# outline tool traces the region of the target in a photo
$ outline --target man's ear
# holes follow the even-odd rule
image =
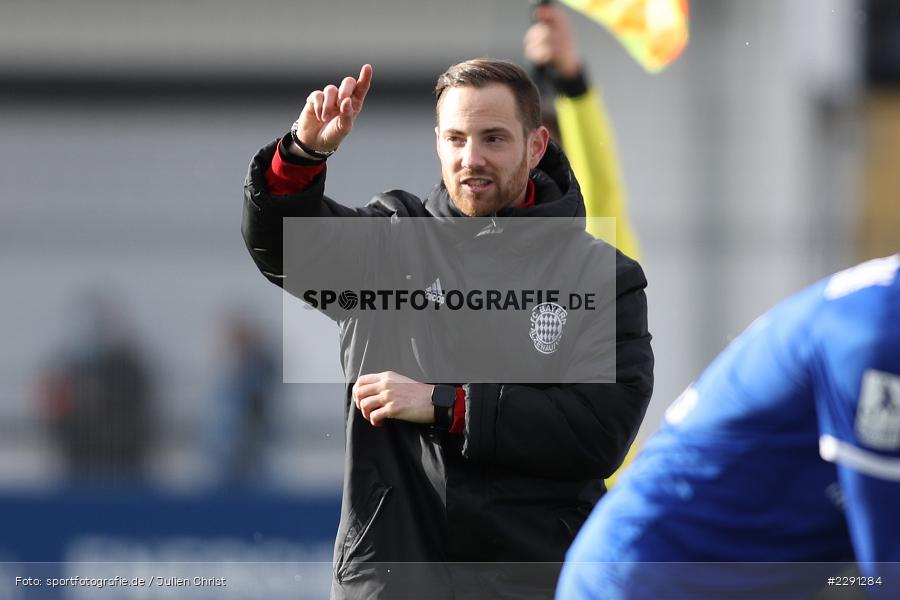
[[[434,129],[435,133],[435,148],[438,155],[439,157],[440,155],[440,138],[439,127],[437,126],[436,125]]]
[[[528,147],[529,154],[528,163],[529,170],[537,167],[546,152],[550,138],[548,129],[542,125],[529,134]]]

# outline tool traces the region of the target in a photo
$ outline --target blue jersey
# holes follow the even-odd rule
[[[900,548],[900,254],[845,270],[796,294],[753,322],[668,409],[664,425],[591,515],[569,551],[557,592],[558,600],[597,598],[732,598],[743,591],[753,598],[799,597],[828,585],[827,578],[845,576],[833,562],[856,561],[863,580],[844,578],[836,582],[865,586],[872,594],[900,599],[900,564]]]

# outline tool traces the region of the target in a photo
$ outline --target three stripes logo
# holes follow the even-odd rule
[[[445,295],[442,289],[440,280],[438,277],[433,283],[426,287],[425,291],[425,295],[427,299],[437,304],[445,304]]]

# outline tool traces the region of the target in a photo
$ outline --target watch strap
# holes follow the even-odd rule
[[[453,411],[456,399],[456,388],[452,386],[442,385],[434,385],[432,392],[431,399],[434,410],[434,427],[443,431],[449,431],[452,424],[452,419]]]

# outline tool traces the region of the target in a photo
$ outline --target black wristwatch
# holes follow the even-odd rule
[[[453,409],[456,399],[456,388],[448,385],[434,385],[431,397],[432,404],[434,408],[434,427],[443,431],[449,431],[452,424],[452,419]]]

